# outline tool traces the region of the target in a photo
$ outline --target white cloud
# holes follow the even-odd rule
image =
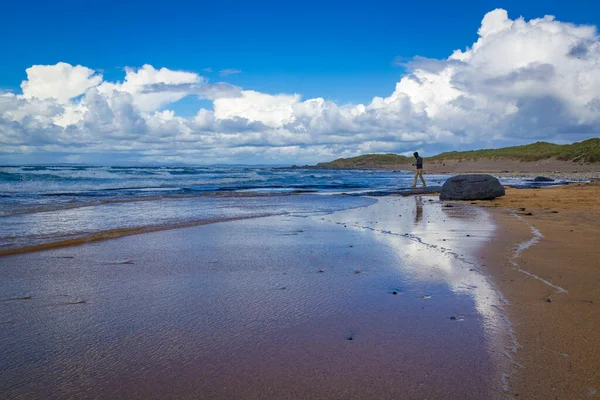
[[[88,152],[121,152],[145,161],[236,162],[312,162],[369,152],[404,152],[419,149],[426,154],[437,149],[464,146],[496,146],[534,140],[570,141],[600,136],[600,40],[594,27],[560,22],[549,16],[528,21],[521,18],[510,20],[506,11],[498,9],[485,15],[478,31],[479,39],[465,50],[454,50],[447,59],[429,59],[418,57],[402,62],[408,70],[388,97],[375,97],[369,104],[345,105],[317,98],[303,100],[299,94],[268,94],[239,88],[224,82],[213,83],[194,72],[173,70],[145,65],[140,68],[126,68],[123,81],[105,82],[101,74],[84,66],[61,63],[49,66],[37,65],[27,69],[27,80],[22,82],[22,94],[0,93],[0,155],[19,152],[68,152],[76,155]],[[213,110],[202,108],[192,117],[181,117],[169,108],[172,103],[191,95],[213,101]],[[234,70],[222,70],[221,75],[231,74]]]
[[[125,81],[116,83],[105,82],[98,87],[98,92],[111,97],[113,92],[125,92],[133,95],[133,102],[141,111],[150,112],[158,109],[166,105],[179,100],[188,95],[190,91],[205,83],[205,79],[195,73],[182,71],[175,71],[164,68],[156,69],[152,66],[147,64],[138,69],[126,67]]]
[[[234,98],[219,98],[214,101],[215,118],[221,119],[244,118],[252,122],[260,122],[271,127],[280,127],[285,123],[291,121],[293,117],[293,111],[292,106],[300,101],[300,95],[271,95],[253,91],[243,91],[240,97]]]
[[[102,82],[102,75],[86,67],[80,65],[74,66],[63,62],[53,65],[34,65],[26,70],[27,76],[27,80],[22,82],[21,87],[23,92],[23,96],[27,99],[37,99],[41,100],[52,99],[61,104],[67,103],[69,100],[82,94],[89,88],[96,86]]]

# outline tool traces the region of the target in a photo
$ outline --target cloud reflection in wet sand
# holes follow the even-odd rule
[[[495,226],[490,216],[483,209],[462,205],[454,205],[439,201],[437,197],[429,196],[379,198],[378,204],[368,207],[374,218],[365,223],[362,219],[360,209],[340,211],[327,217],[329,221],[363,231],[370,232],[381,242],[386,244],[397,253],[398,267],[408,273],[412,281],[446,284],[455,294],[465,294],[473,298],[476,310],[482,317],[490,352],[500,354],[509,361],[497,359],[499,369],[504,377],[508,376],[513,364],[513,355],[519,346],[504,308],[507,302],[484,271],[485,268],[477,263],[477,253],[485,243],[491,240],[495,231]],[[504,391],[509,390],[508,384],[504,382]]]

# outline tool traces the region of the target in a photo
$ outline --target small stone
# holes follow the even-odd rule
[[[452,316],[448,318],[451,320],[457,320],[457,317],[456,316]]]
[[[455,207],[453,205],[449,204],[445,204],[444,207],[449,208]]]
[[[550,212],[552,213],[558,213],[558,211],[554,210],[552,211]]]
[[[467,233],[466,237],[470,237],[472,235],[468,234]]]
[[[397,295],[399,293],[397,291],[393,291],[392,293],[393,295]]]
[[[551,303],[552,301],[549,297],[548,299],[547,297],[546,302]]]

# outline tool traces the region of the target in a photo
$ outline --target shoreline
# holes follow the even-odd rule
[[[262,215],[239,217],[197,220],[178,224],[144,226],[131,228],[120,228],[109,230],[96,232],[61,240],[39,244],[26,246],[24,247],[0,249],[0,257],[19,254],[23,254],[67,247],[78,246],[90,243],[107,240],[116,239],[129,236],[145,234],[155,232],[172,230],[225,222],[268,217],[281,214],[267,214]]]
[[[480,251],[480,262],[509,303],[506,308],[519,345],[512,353],[514,360],[514,372],[509,378],[510,394],[516,398],[538,399],[559,398],[585,399],[595,397],[600,389],[600,337],[597,330],[600,325],[600,296],[596,288],[600,278],[598,239],[600,235],[600,183],[586,183],[539,189],[520,190],[508,188],[505,196],[491,201],[479,201],[470,203],[489,210],[498,227],[495,239]]]

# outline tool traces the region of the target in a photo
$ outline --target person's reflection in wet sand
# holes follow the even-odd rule
[[[423,212],[423,201],[421,196],[415,196],[416,211],[415,216],[415,225],[419,223],[421,221]]]

